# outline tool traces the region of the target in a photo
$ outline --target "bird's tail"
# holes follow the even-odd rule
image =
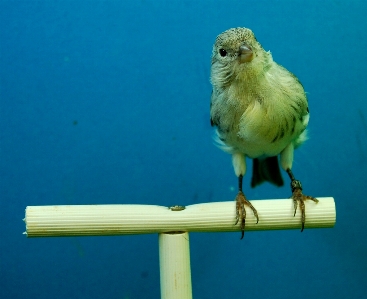
[[[277,156],[272,156],[274,157],[269,157],[262,159],[257,158],[253,159],[253,172],[251,184],[251,187],[255,187],[259,185],[265,181],[267,181],[277,186],[282,186],[284,183],[281,175]]]

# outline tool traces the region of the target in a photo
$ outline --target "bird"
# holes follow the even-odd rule
[[[305,201],[310,200],[317,203],[318,199],[304,194],[301,182],[295,178],[292,169],[294,150],[307,140],[307,127],[309,120],[309,111],[307,98],[302,84],[295,75],[273,60],[271,52],[263,49],[251,29],[240,27],[228,29],[216,37],[212,52],[210,78],[212,89],[210,108],[210,125],[216,129],[215,139],[218,146],[224,151],[231,154],[234,171],[238,179],[238,193],[235,199],[236,203],[236,211],[235,226],[239,222],[241,233],[241,240],[244,236],[246,216],[245,205],[251,209],[258,223],[259,219],[257,210],[245,196],[242,186],[243,178],[246,172],[246,158],[253,159],[251,186],[255,187],[266,181],[278,186],[284,185],[279,166],[289,175],[295,216],[298,205],[301,213],[301,233],[304,229],[306,217],[305,212]]]

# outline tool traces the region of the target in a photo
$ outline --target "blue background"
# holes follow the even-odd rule
[[[302,181],[305,193],[317,197],[334,196],[337,208],[337,223],[334,229],[279,231],[248,233],[241,242],[239,233],[190,233],[193,288],[193,298],[364,298],[367,293],[366,183],[367,169],[367,81],[366,1],[28,1],[3,1],[0,7],[0,298],[160,298],[157,235],[28,239],[23,235],[25,206],[33,205],[132,203],[169,205],[233,200],[236,194],[236,181],[229,155],[214,147],[209,122],[209,106],[211,87],[209,80],[211,50],[215,37],[224,30],[238,26],[251,28],[264,48],[271,51],[275,60],[297,75],[308,93],[311,116],[309,127],[310,140],[295,153],[294,174]],[[266,184],[254,189],[249,188],[250,170],[244,182],[246,196],[250,199],[290,197],[288,183],[282,189]]]

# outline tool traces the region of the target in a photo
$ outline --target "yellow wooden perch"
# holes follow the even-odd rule
[[[187,232],[222,232],[239,231],[239,225],[235,225],[235,202],[229,202],[218,202],[197,204],[188,206],[182,209],[178,207],[174,208],[152,205],[131,205],[127,204],[101,205],[70,205],[48,206],[27,206],[25,216],[27,237],[76,236],[90,236],[136,234],[159,233],[176,231]],[[278,199],[276,200],[251,200],[252,204],[256,207],[259,215],[259,223],[257,224],[252,212],[247,209],[246,231],[262,230],[301,229],[301,217],[299,211],[293,217],[293,203],[291,199]],[[336,216],[334,199],[331,197],[319,198],[317,205],[311,201],[306,201],[306,220],[305,229],[312,228],[323,228],[334,227]]]
[[[26,230],[25,234],[29,237],[88,236],[122,235],[159,233],[160,281],[162,299],[192,299],[192,293],[190,257],[189,250],[189,232],[231,232],[240,230],[239,225],[235,225],[235,202],[230,202],[216,202],[191,205],[186,207],[175,206],[170,208],[156,205],[131,205],[127,204],[105,205],[70,205],[48,206],[27,206],[25,216]],[[251,202],[258,211],[259,219],[258,225],[253,214],[247,207],[246,231],[265,230],[296,229],[301,230],[301,218],[299,210],[294,218],[293,202],[290,198],[276,200],[252,200]],[[319,198],[318,204],[310,201],[305,201],[306,211],[305,234],[309,228],[329,228],[334,226],[336,218],[334,198],[330,197]]]

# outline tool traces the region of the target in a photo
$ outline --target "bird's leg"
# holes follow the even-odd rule
[[[302,192],[302,186],[300,181],[295,179],[295,178],[290,168],[286,170],[291,180],[292,200],[293,198],[294,208],[294,217],[296,214],[298,204],[299,205],[301,212],[301,220],[302,224],[301,229],[301,233],[304,229],[305,221],[305,200],[311,200],[317,203],[318,201],[316,198],[309,196],[304,195]]]
[[[242,190],[242,186],[243,176],[239,175],[238,179],[240,180],[238,181],[239,187],[239,191],[236,197],[236,219],[235,226],[240,220],[241,234],[242,232],[241,239],[243,239],[245,226],[246,214],[245,205],[249,206],[252,210],[257,220],[257,224],[259,220],[258,214],[256,210],[253,206],[246,198]]]

